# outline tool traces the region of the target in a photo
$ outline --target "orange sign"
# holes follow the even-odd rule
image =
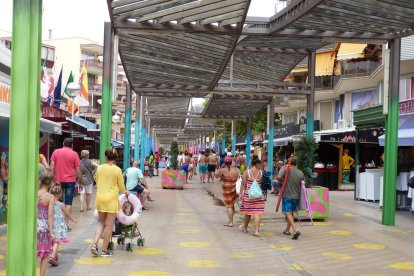
[[[11,91],[9,86],[5,84],[0,82],[0,102],[6,103],[10,103],[10,91]]]

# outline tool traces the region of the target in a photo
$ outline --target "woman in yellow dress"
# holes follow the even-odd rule
[[[100,255],[104,257],[110,257],[114,254],[108,251],[108,247],[112,234],[113,227],[116,216],[120,208],[118,197],[119,192],[129,194],[129,193],[125,188],[122,172],[120,168],[115,165],[115,162],[117,158],[117,153],[115,149],[110,148],[105,151],[106,163],[97,167],[96,178],[96,187],[97,185],[96,201],[95,205],[99,215],[99,221],[95,235],[94,242],[91,247],[91,253],[97,257],[99,254],[97,244],[103,233],[103,246]]]

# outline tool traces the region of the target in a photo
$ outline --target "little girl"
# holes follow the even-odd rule
[[[55,199],[54,208],[54,232],[55,238],[53,241],[53,251],[49,259],[49,263],[53,266],[58,266],[58,247],[60,242],[67,243],[68,241],[68,235],[67,228],[65,224],[65,216],[73,222],[76,223],[78,222],[72,217],[70,213],[62,202],[59,202],[59,198],[61,197],[62,193],[62,189],[60,185],[53,185],[49,192],[53,195]]]
[[[52,242],[54,238],[53,229],[54,221],[53,217],[54,209],[54,204],[55,200],[53,196],[48,192],[53,182],[54,177],[52,173],[42,173],[39,178],[38,201],[38,208],[37,231],[37,257],[40,258],[40,276],[44,276],[46,272],[48,263],[47,260],[49,256],[52,252]]]

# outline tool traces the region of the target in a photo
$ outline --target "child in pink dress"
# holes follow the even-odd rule
[[[52,251],[52,242],[54,238],[53,228],[54,224],[53,214],[54,212],[54,204],[55,200],[53,196],[48,192],[53,182],[54,177],[52,173],[42,173],[39,178],[38,201],[38,207],[37,230],[37,257],[40,258],[40,276],[44,276],[46,273],[48,262],[48,258]]]

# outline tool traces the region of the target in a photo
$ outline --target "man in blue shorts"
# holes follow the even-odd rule
[[[297,162],[293,156],[290,162],[291,166],[286,185],[284,192],[282,196],[282,211],[285,215],[287,219],[287,226],[283,234],[287,235],[291,235],[290,228],[292,227],[293,231],[293,235],[292,239],[297,240],[300,234],[300,232],[294,224],[293,213],[298,209],[301,192],[301,181],[304,180],[304,176],[303,172],[299,170],[296,166]],[[283,180],[286,174],[287,167],[285,165],[279,172],[277,179],[279,182],[283,183]]]

